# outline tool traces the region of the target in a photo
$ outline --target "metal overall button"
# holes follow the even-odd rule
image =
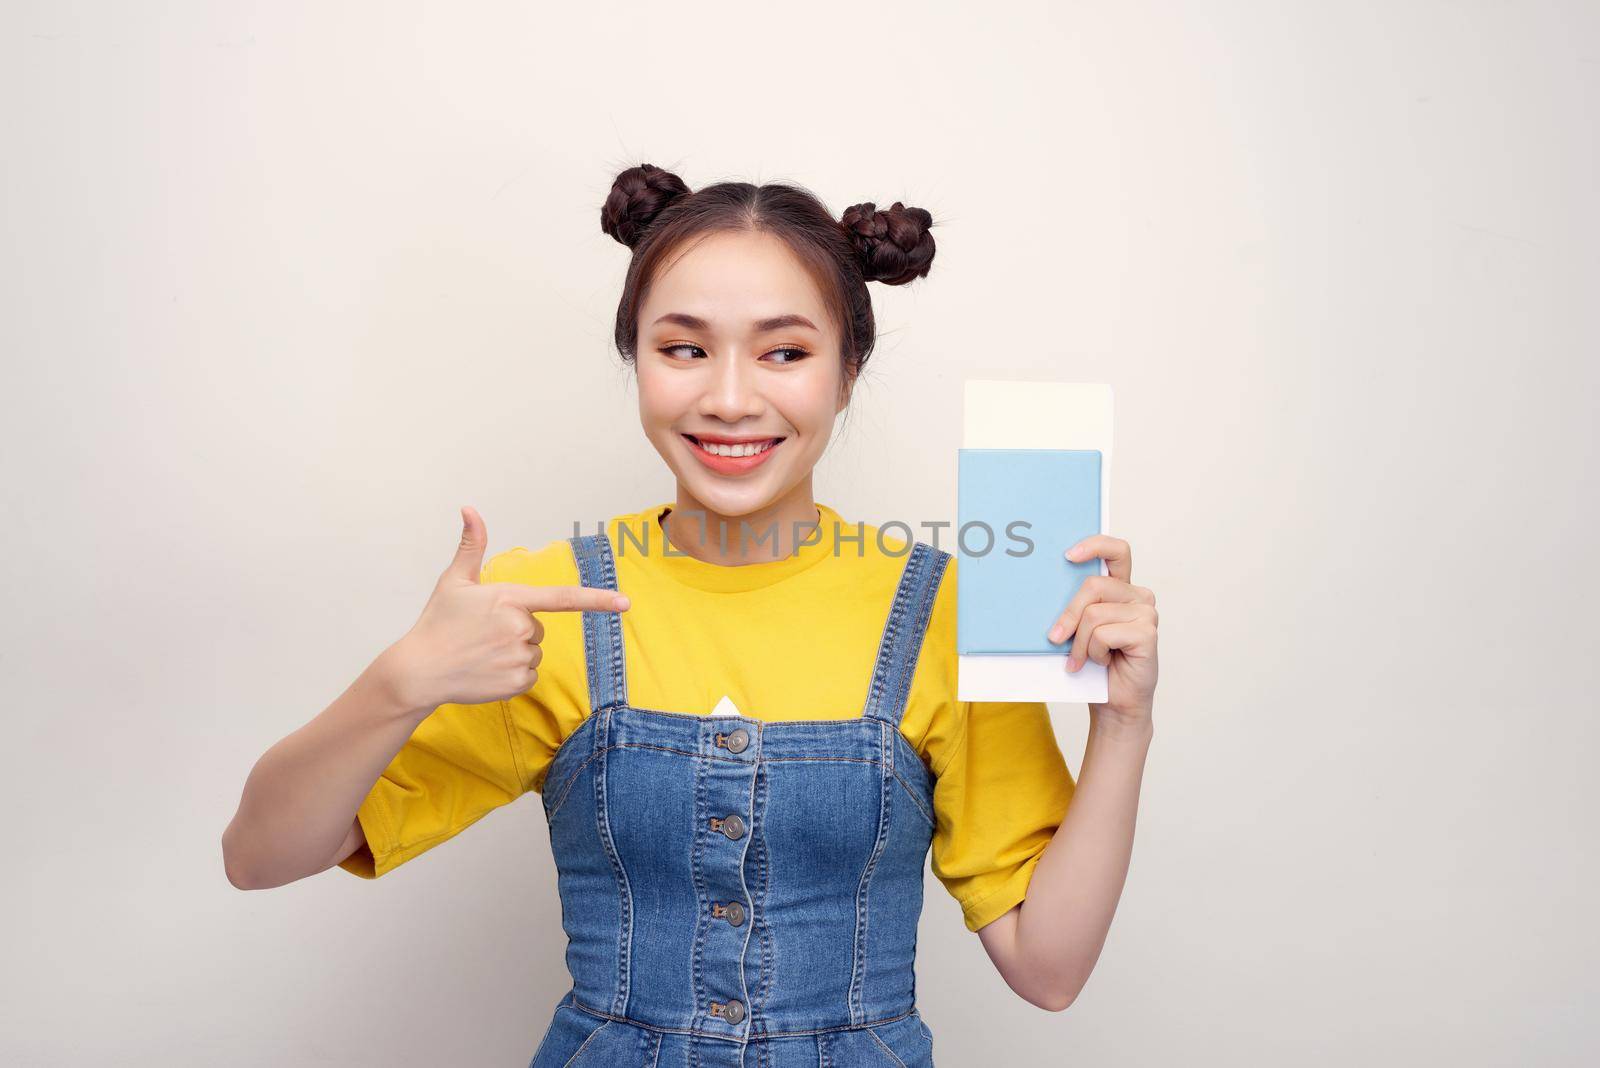
[[[733,1025],[739,1025],[745,1018],[745,1008],[739,1000],[731,1000],[726,1003],[711,1001],[710,1014],[714,1016],[720,1016]]]
[[[730,925],[734,927],[742,926],[746,918],[744,908],[740,901],[731,901],[725,905],[713,902],[712,911],[713,917],[725,918]]]
[[[728,734],[718,732],[715,737],[715,744],[726,748],[735,754],[740,753],[747,748],[749,741],[748,731],[743,728],[739,728]]]
[[[723,818],[711,817],[709,821],[712,830],[719,831],[731,840],[737,840],[745,835],[746,829],[743,819],[735,813]]]

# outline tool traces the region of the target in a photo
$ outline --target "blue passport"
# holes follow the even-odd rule
[[[1067,654],[1071,643],[1052,644],[1045,635],[1086,578],[1101,573],[1099,558],[1074,563],[1063,556],[1068,547],[1101,530],[1101,451],[1095,450],[958,449],[957,594],[957,651],[961,654]]]

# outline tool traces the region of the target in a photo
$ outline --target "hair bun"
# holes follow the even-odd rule
[[[898,202],[880,212],[874,203],[868,202],[847,208],[840,220],[858,251],[865,279],[892,285],[901,285],[928,274],[935,251],[935,243],[930,231],[933,221],[931,214],[924,209],[906,206]]]
[[[601,209],[601,227],[604,232],[631,249],[635,246],[653,221],[675,200],[689,193],[687,185],[677,175],[651,164],[646,163],[626,169],[618,175]]]

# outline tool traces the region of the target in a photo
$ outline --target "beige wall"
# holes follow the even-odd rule
[[[599,232],[597,210],[616,168],[643,159],[676,168],[693,186],[724,177],[804,181],[833,206],[902,199],[935,212],[939,253],[930,279],[876,295],[885,334],[847,428],[818,472],[819,496],[853,518],[952,517],[960,383],[964,376],[1109,380],[1118,398],[1116,525],[1163,610],[1163,673],[1131,882],[1099,967],[1074,1008],[1052,1016],[1012,996],[931,877],[918,974],[941,1065],[1576,1064],[1596,1058],[1595,501],[1598,18],[1593,4],[1030,4],[978,22],[956,5],[727,6],[705,22],[661,6],[285,4],[9,4],[0,51],[4,210],[0,297],[4,730],[0,766],[8,826],[0,885],[0,1061],[24,1064],[525,1065],[564,986],[557,895],[540,809],[517,804],[376,885],[334,872],[276,891],[242,894],[225,882],[217,839],[258,752],[317,711],[412,621],[455,546],[460,503],[484,513],[493,552],[672,495],[607,338],[626,252]],[[1077,768],[1086,710],[1059,707],[1059,738]]]

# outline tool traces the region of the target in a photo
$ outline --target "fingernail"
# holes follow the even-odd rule
[[[1058,643],[1064,639],[1064,629],[1061,624],[1057,624],[1051,628],[1048,634],[1048,639],[1052,642]]]
[[[627,596],[618,594],[614,600],[615,607],[619,610],[625,610],[629,608],[630,602]]]
[[[1075,661],[1069,657],[1067,664],[1067,670],[1070,672],[1076,672],[1079,665],[1075,663]]]
[[[1079,550],[1079,546],[1074,546],[1068,549],[1065,553],[1066,558],[1070,560],[1075,558],[1075,554],[1077,554]]]

